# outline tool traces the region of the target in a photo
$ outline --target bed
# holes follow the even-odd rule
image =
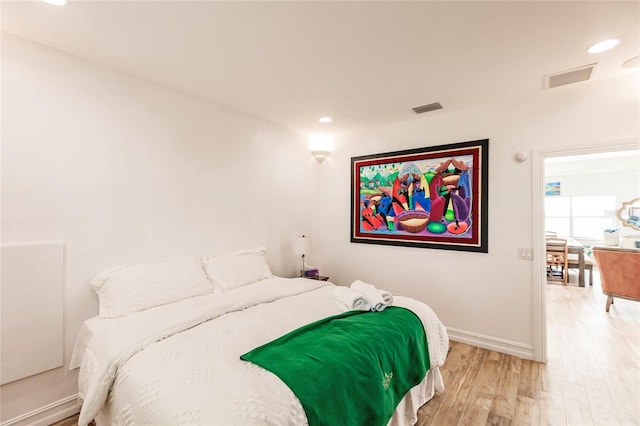
[[[78,424],[85,425],[94,419],[98,425],[173,424],[234,425],[308,425],[304,409],[297,397],[276,375],[252,363],[240,359],[241,355],[312,322],[343,313],[349,309],[336,301],[334,284],[310,279],[276,277],[269,272],[263,250],[240,252],[223,257],[181,260],[168,266],[164,263],[111,270],[98,276],[94,282],[100,301],[100,315],[85,321],[77,338],[71,361],[71,368],[79,368],[79,399],[83,402]],[[439,368],[443,365],[449,347],[446,329],[427,305],[411,298],[394,296],[393,306],[407,308],[418,317],[427,337],[430,367],[423,379],[402,398],[388,424],[395,425],[416,424],[418,408],[444,388]],[[184,281],[188,277],[185,292],[178,291],[175,283]],[[145,300],[146,294],[160,292],[165,294]],[[196,277],[203,272],[204,280]]]

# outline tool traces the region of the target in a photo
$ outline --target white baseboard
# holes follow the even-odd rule
[[[80,409],[76,394],[52,403],[27,413],[1,423],[0,426],[20,426],[25,425],[42,426],[46,426],[58,421],[79,413]]]
[[[534,360],[534,350],[533,346],[484,335],[454,328],[447,327],[449,338],[454,341],[471,345],[503,353],[525,359]]]

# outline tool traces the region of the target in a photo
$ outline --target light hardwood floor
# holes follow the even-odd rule
[[[566,285],[547,284],[548,350],[548,363],[542,364],[451,341],[451,351],[442,370],[446,390],[419,409],[418,426],[489,425],[584,425],[623,426],[640,425],[640,303],[617,298],[609,313],[604,312],[606,298],[601,291],[599,279],[596,271],[593,287],[580,288],[573,284]],[[77,416],[56,424],[56,426],[76,426]]]
[[[418,425],[602,425],[640,425],[640,303],[616,298],[609,314],[605,312],[606,297],[602,294],[598,275],[596,271],[593,287],[580,288],[576,285],[548,284],[546,288],[548,328],[548,363],[542,364],[454,342],[443,371],[446,390],[420,408]]]

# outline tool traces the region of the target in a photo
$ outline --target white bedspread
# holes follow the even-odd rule
[[[343,310],[334,301],[332,284],[308,279],[273,278],[227,292],[196,297],[134,314],[122,318],[99,320],[99,326],[93,324],[91,337],[79,346],[85,349],[83,354],[73,354],[82,362],[79,377],[79,395],[83,402],[79,424],[84,425],[99,415],[113,424],[131,425],[138,424],[277,425],[302,425],[307,423],[301,404],[287,386],[271,373],[253,364],[239,360],[240,355],[310,322],[339,313]],[[429,381],[432,389],[443,390],[442,380],[438,369],[444,362],[448,346],[446,330],[428,306],[410,298],[396,297],[393,305],[411,308],[421,319],[427,334],[432,370],[424,382]],[[407,400],[409,406],[422,403],[431,396],[422,391]]]

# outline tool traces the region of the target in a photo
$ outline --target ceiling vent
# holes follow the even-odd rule
[[[413,111],[417,114],[419,114],[431,111],[438,110],[443,108],[441,104],[438,102],[412,108]]]
[[[558,73],[545,76],[545,88],[552,88],[575,83],[589,80],[592,76],[597,65],[596,63],[574,69]]]

